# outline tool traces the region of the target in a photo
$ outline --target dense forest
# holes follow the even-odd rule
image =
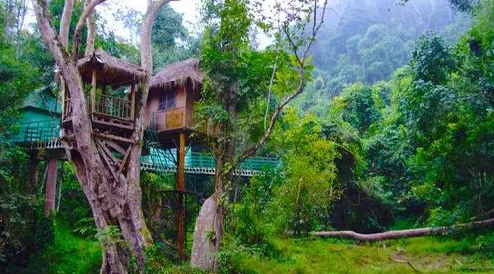
[[[55,211],[47,217],[44,208],[48,167],[45,162],[35,165],[32,151],[8,138],[22,129],[21,119],[26,100],[42,89],[61,101],[60,77],[67,77],[61,70],[37,23],[25,26],[31,7],[24,1],[1,0],[0,9],[0,273],[91,273],[103,271],[110,248],[116,247],[126,260],[125,271],[131,273],[295,273],[341,273],[490,272],[494,267],[494,235],[492,228],[494,213],[494,0],[334,0],[314,10],[325,11],[324,25],[316,29],[318,16],[302,16],[303,5],[291,4],[284,7],[292,22],[280,26],[279,19],[255,16],[258,6],[244,0],[202,1],[201,14],[205,27],[199,38],[184,26],[182,15],[167,5],[159,9],[150,34],[152,53],[151,72],[157,73],[163,67],[194,56],[205,75],[201,99],[194,107],[195,119],[213,124],[220,134],[207,140],[200,148],[213,154],[218,172],[215,176],[186,174],[187,191],[194,194],[186,197],[186,257],[193,257],[198,231],[195,218],[203,219],[204,205],[214,198],[216,212],[210,226],[220,224],[222,234],[212,229],[204,232],[213,244],[215,259],[212,269],[177,258],[175,238],[175,173],[140,172],[142,210],[153,244],[145,248],[145,267],[126,241],[116,220],[104,230],[95,224],[94,205],[90,202],[76,166],[59,161]],[[96,26],[95,48],[101,48],[113,56],[138,64],[143,61],[137,39],[146,15],[111,2],[104,4],[119,11],[117,16],[131,34],[127,40],[109,27],[105,18],[97,10],[94,18]],[[364,234],[435,227],[437,236],[366,243],[339,238],[323,239],[314,232],[351,231]],[[276,165],[267,165],[253,177],[234,176],[234,167],[253,155],[276,159]],[[87,10],[86,1],[76,0],[70,26],[71,33],[78,28],[77,18]],[[273,29],[272,45],[258,49],[256,33]],[[52,15],[62,14],[67,0],[47,1],[47,8]],[[60,29],[61,16],[52,16],[54,29]],[[82,28],[82,41],[91,36],[89,28]],[[80,44],[79,57],[85,54]],[[71,44],[77,38],[67,36]],[[487,225],[477,226],[484,219]]]

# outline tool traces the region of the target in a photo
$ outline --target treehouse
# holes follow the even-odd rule
[[[189,134],[196,131],[195,124],[193,117],[193,105],[199,98],[202,85],[203,74],[199,69],[199,61],[196,59],[191,59],[184,61],[175,63],[166,67],[154,76],[151,81],[148,99],[147,109],[149,116],[148,127],[157,131],[160,140],[165,147],[171,147],[176,137],[181,133]]]
[[[37,89],[29,93],[22,106],[19,110],[20,118],[18,131],[7,136],[10,141],[21,143],[27,143],[58,139],[60,132],[60,123],[61,107],[52,91],[51,87],[42,87],[44,88]]]
[[[78,61],[78,68],[83,82],[88,110],[91,117],[95,134],[109,134],[122,137],[122,140],[129,138],[134,128],[136,108],[136,95],[139,83],[143,80],[145,74],[143,70],[138,66],[114,57],[102,50],[98,49],[93,54]],[[72,116],[72,107],[70,95],[66,90],[63,95],[62,125],[64,129],[70,128]]]

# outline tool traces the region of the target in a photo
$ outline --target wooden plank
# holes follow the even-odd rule
[[[166,119],[165,123],[166,130],[177,128],[180,128],[184,126],[184,118],[185,108],[177,108],[175,109],[166,111]]]
[[[134,129],[134,125],[128,125],[121,123],[117,123],[107,122],[102,120],[94,119],[93,117],[93,123],[107,126],[111,127],[115,127],[129,130],[133,130]]]
[[[117,166],[120,164],[120,160],[115,157],[112,153],[101,140],[95,139],[98,144],[101,148],[112,161],[116,167]]]
[[[132,124],[135,122],[127,118],[117,117],[118,116],[109,115],[105,113],[101,112],[96,112],[92,114],[100,118],[100,119],[111,120],[117,122],[123,123]]]
[[[127,154],[126,153],[126,150],[114,142],[109,140],[105,141],[104,141],[106,145],[110,146],[111,147],[118,152],[123,155]]]
[[[114,178],[118,181],[117,176],[117,174],[115,173],[113,165],[111,164],[109,159],[107,157],[103,149],[100,145],[97,145],[96,147],[104,161],[107,165],[108,166],[111,173]]]
[[[111,140],[115,140],[131,144],[134,144],[134,141],[131,139],[118,136],[112,134],[102,133],[92,132],[93,136],[107,139]]]
[[[127,161],[130,154],[130,153],[132,146],[129,146],[129,147],[126,152],[124,157],[120,164],[118,171],[117,175],[118,174],[121,174],[125,166]]]

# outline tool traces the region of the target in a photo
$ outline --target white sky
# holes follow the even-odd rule
[[[178,12],[182,14],[186,23],[188,27],[192,27],[192,25],[198,22],[199,18],[199,13],[198,9],[200,4],[200,0],[183,0],[179,1],[174,1],[170,2],[170,6]],[[144,14],[147,8],[147,0],[110,0],[112,3],[119,2],[124,4],[129,7],[136,9]]]
[[[128,31],[125,30],[122,23],[112,19],[112,12],[115,12],[115,6],[122,7],[126,6],[134,9],[144,14],[145,14],[147,7],[147,0],[107,0],[105,3],[95,8],[102,13],[104,17],[108,22],[107,28],[113,29],[118,36],[128,38]],[[199,11],[201,0],[182,0],[178,1],[174,1],[170,2],[170,6],[183,16],[184,21],[184,25],[188,28],[191,33],[197,33],[200,18],[199,17]],[[28,11],[25,22],[24,27],[29,28],[30,24],[36,21],[33,10],[32,11],[31,1],[27,1]]]
[[[124,27],[123,22],[118,21],[113,18],[113,14],[118,6],[120,8],[130,7],[144,14],[146,12],[148,0],[108,0],[104,3],[96,8],[102,15],[105,20],[106,18],[105,28],[108,30],[113,30],[117,36],[120,36],[128,41],[133,40],[137,45],[137,41],[136,37],[131,38],[130,35],[131,32]],[[191,34],[200,34],[203,27],[200,23],[200,14],[199,12],[201,4],[201,0],[181,0],[170,2],[170,6],[183,16],[184,22],[184,26],[188,28]],[[28,9],[29,11],[24,26],[28,27],[30,23],[36,22],[35,20],[31,5],[31,1],[28,1]],[[265,46],[270,43],[270,39],[261,34],[259,34],[258,38],[261,45]],[[271,0],[264,0],[264,8],[267,13],[271,12],[265,9],[275,2]],[[291,0],[283,0],[287,2]]]
[[[122,22],[114,20],[112,14],[116,11],[116,7],[123,8],[127,7],[132,8],[140,12],[144,15],[147,9],[147,0],[108,0],[102,5],[97,7],[97,9],[107,21],[105,28],[109,29],[113,29],[116,35],[128,40],[134,40],[133,42],[137,44],[139,40],[134,37],[129,39],[130,32],[125,29]],[[184,26],[188,28],[191,33],[198,33],[199,19],[199,11],[201,0],[182,0],[178,1],[174,1],[170,2],[170,6],[183,16]]]

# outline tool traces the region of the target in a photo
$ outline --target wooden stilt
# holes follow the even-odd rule
[[[186,138],[185,133],[180,133],[179,140],[178,160],[177,179],[178,200],[177,217],[177,246],[178,256],[179,260],[183,260],[185,256],[184,254],[185,230],[184,226],[185,214],[184,202],[185,182],[185,148]]]
[[[47,166],[47,176],[45,206],[45,216],[49,216],[51,212],[55,209],[55,195],[56,191],[57,169],[57,159],[53,158],[49,160]]]
[[[91,103],[90,101],[91,107],[91,113],[94,113],[95,111],[96,90],[97,88],[97,76],[96,69],[94,69],[92,73],[92,86],[90,95]]]

